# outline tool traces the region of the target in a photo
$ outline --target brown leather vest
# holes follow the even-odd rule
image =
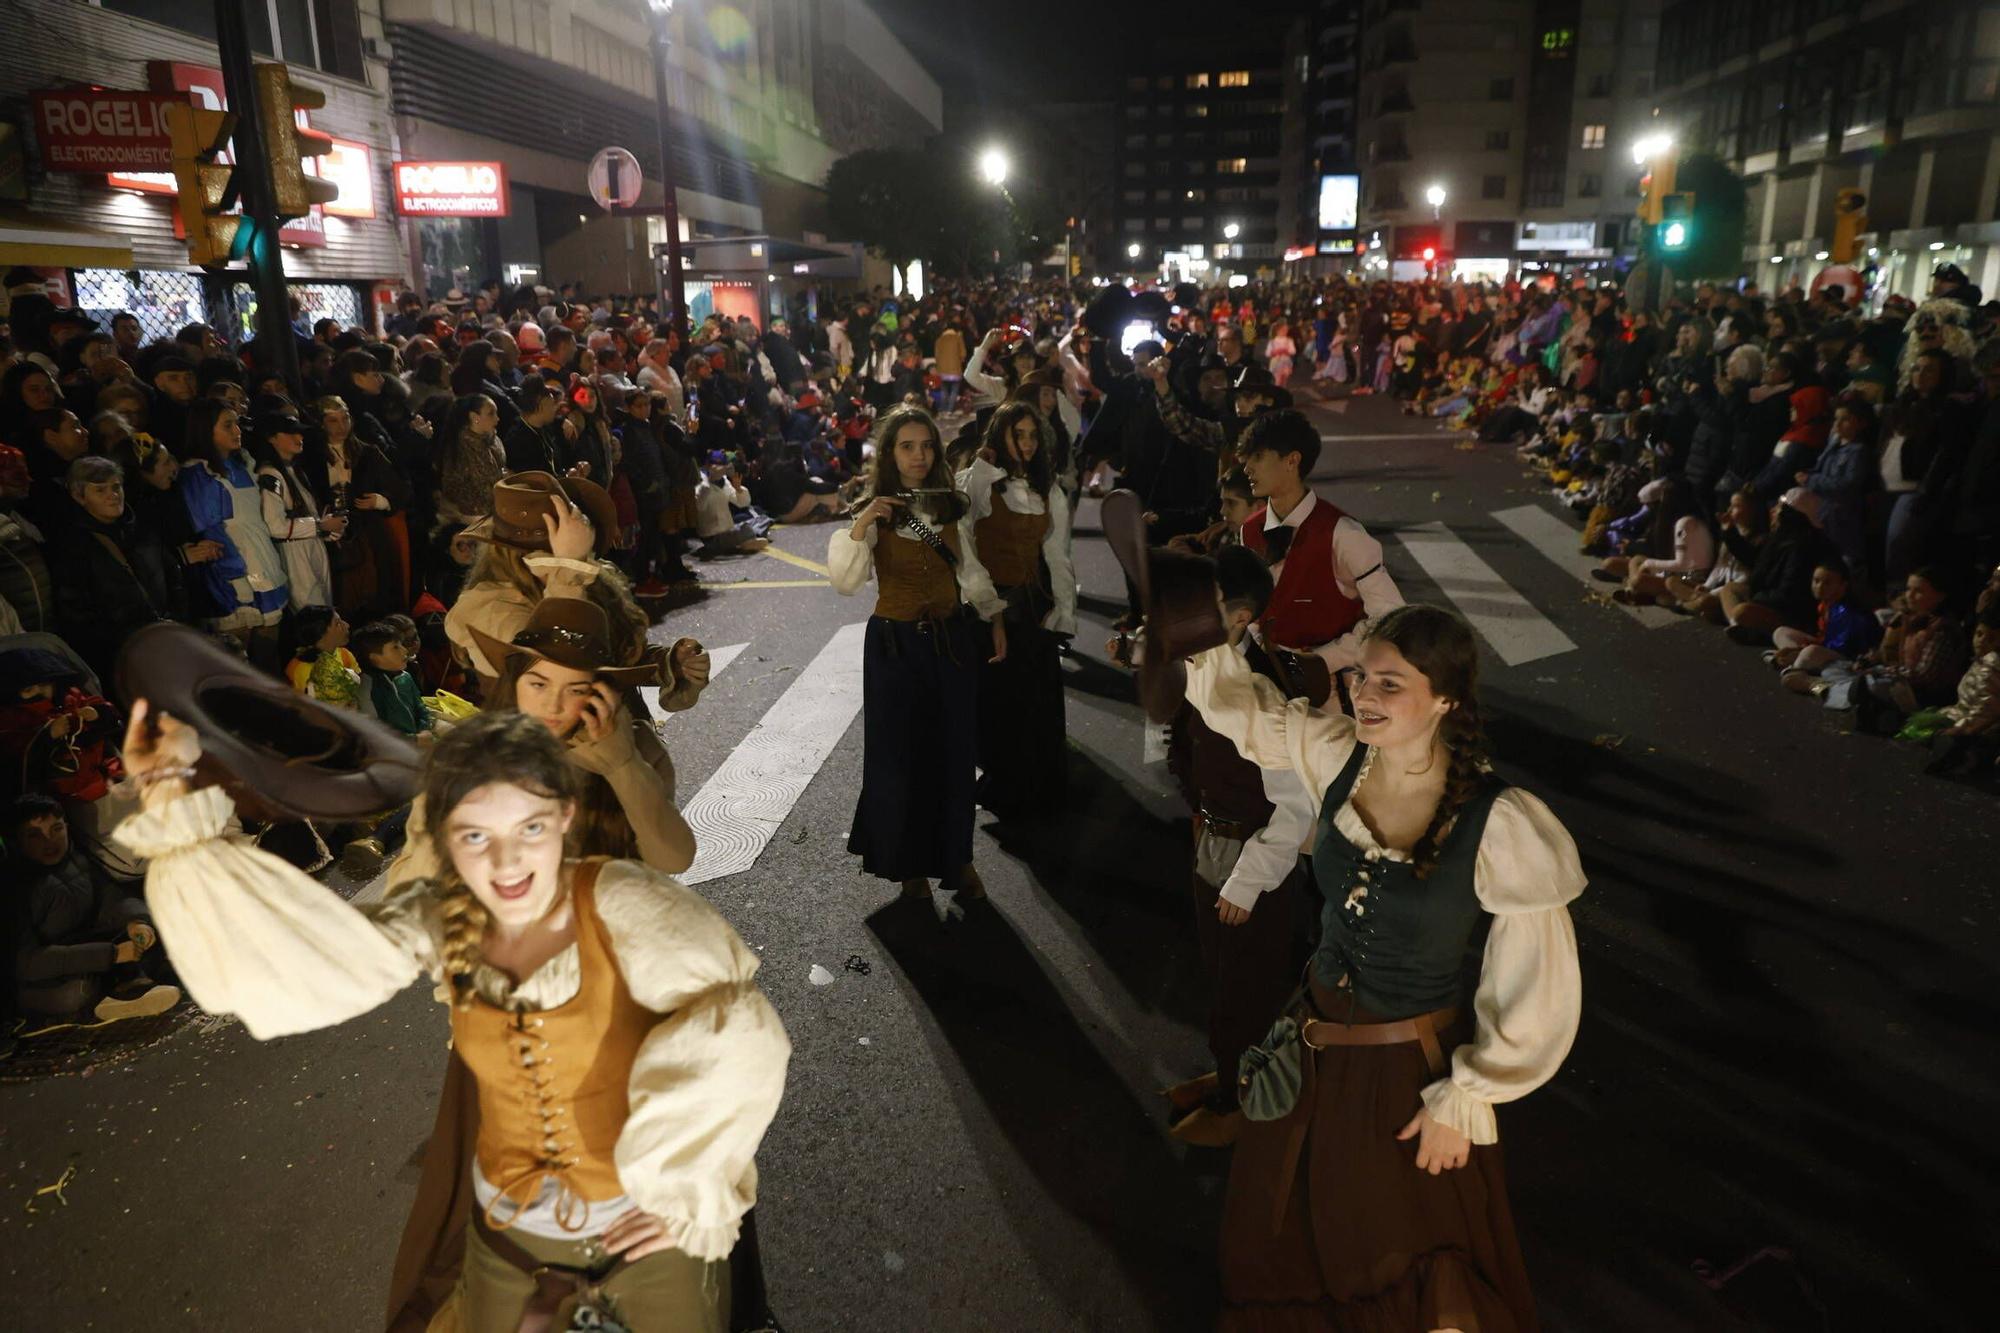
[[[1275,811],[1265,795],[1259,767],[1241,755],[1234,743],[1209,727],[1192,707],[1186,709],[1192,748],[1192,781],[1202,814],[1260,829]],[[1248,644],[1247,660],[1253,671],[1278,684],[1271,662],[1254,640]]]
[[[613,1150],[628,1116],[628,1084],[637,1050],[660,1017],[635,1002],[620,972],[595,903],[596,881],[602,860],[580,863],[572,893],[580,978],[577,995],[548,1010],[514,1013],[480,1000],[452,1010],[453,1044],[477,1083],[480,1119],[475,1155],[481,1174],[516,1206],[531,1203],[551,1176],[574,1198],[596,1203],[624,1195],[616,1170]]]
[[[989,515],[976,521],[974,531],[979,560],[986,568],[996,587],[1001,589],[1026,585],[1039,585],[1041,549],[1050,525],[1050,514],[1023,514],[1010,509],[996,486]],[[1007,486],[1026,486],[1025,482],[1010,479]]]
[[[879,591],[874,615],[892,620],[907,621],[941,618],[952,614],[960,603],[956,572],[924,541],[896,535],[886,525],[878,531],[874,547],[874,567]],[[959,532],[956,524],[932,525],[956,558],[959,553]]]

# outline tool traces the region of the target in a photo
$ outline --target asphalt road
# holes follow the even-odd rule
[[[1489,653],[1482,695],[1504,774],[1544,795],[1578,838],[1592,885],[1577,907],[1587,1009],[1574,1054],[1553,1084],[1501,1115],[1513,1200],[1550,1329],[1972,1328],[1975,1275],[1994,1262],[1994,1005],[1985,990],[1994,934],[1995,807],[1991,796],[1922,777],[1917,754],[1846,734],[1713,629],[1682,621],[1651,628],[1601,599],[1496,513],[1540,506],[1509,455],[1453,449],[1452,438],[1378,400],[1319,410],[1330,437],[1318,487],[1385,537],[1389,565],[1409,599],[1439,600],[1437,550],[1452,554],[1450,590],[1521,657],[1523,638],[1575,647],[1511,666]],[[977,857],[999,911],[947,925],[889,904],[891,887],[861,877],[843,847],[860,770],[860,722],[848,727],[751,869],[701,886],[756,950],[796,1046],[786,1102],[761,1154],[760,1228],[777,1309],[791,1330],[1204,1329],[1213,1317],[1213,1232],[1228,1158],[1172,1143],[1154,1089],[1201,1068],[1200,995],[1184,888],[1187,834],[1162,765],[1148,765],[1128,685],[1098,654],[1122,587],[1086,502],[1077,543],[1085,622],[1068,678],[1073,808],[1058,828],[1003,827],[981,814]],[[375,1326],[444,1057],[444,1015],[420,987],[345,1029],[257,1044],[232,1024],[205,1024],[90,1076],[0,1085],[0,1257],[11,1328],[364,1330]],[[815,658],[867,605],[817,586],[738,586],[672,616],[659,633],[745,648],[668,733],[687,800],[793,686],[816,692]],[[705,569],[715,582],[814,583],[813,571],[763,555]],[[779,546],[808,561],[823,559],[826,529],[788,529]],[[63,1200],[35,1192],[74,1166]],[[1772,1248],[1717,1289],[1705,1282]]]

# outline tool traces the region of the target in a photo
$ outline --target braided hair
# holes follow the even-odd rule
[[[1460,812],[1479,790],[1491,765],[1477,698],[1477,645],[1469,628],[1455,614],[1437,607],[1413,603],[1394,609],[1371,623],[1364,640],[1389,644],[1426,677],[1433,691],[1454,705],[1440,720],[1436,740],[1445,752],[1447,767],[1445,786],[1428,827],[1412,849],[1411,862],[1416,878],[1425,879],[1436,869],[1443,844],[1455,826]]]
[[[540,722],[516,712],[481,712],[447,732],[432,749],[425,765],[423,795],[430,836],[440,872],[436,896],[443,924],[439,1000],[464,1008],[474,1000],[473,975],[481,959],[481,946],[489,915],[455,868],[446,834],[450,815],[465,799],[488,784],[505,783],[567,804],[576,801],[579,774],[565,759],[561,745]]]

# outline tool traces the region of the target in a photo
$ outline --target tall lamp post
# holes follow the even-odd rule
[[[656,123],[667,249],[667,278],[662,297],[662,312],[680,340],[681,352],[685,354],[689,333],[676,187],[670,146],[668,78],[670,37],[668,26],[675,0],[647,0],[651,21],[651,45],[655,74]]]
[[[1434,222],[1438,224],[1438,237],[1436,253],[1440,255],[1447,253],[1441,223],[1441,210],[1447,198],[1447,190],[1440,184],[1434,183],[1426,188],[1424,196],[1427,203],[1432,207]],[[1435,267],[1431,277],[1436,278]]]

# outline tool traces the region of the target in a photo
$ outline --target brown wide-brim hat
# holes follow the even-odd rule
[[[203,752],[196,784],[224,786],[245,819],[272,822],[304,818],[347,823],[408,804],[418,792],[419,758],[416,748],[388,726],[352,710],[327,706],[294,691],[285,681],[267,675],[189,626],[161,621],[134,632],[124,644],[116,666],[116,689],[124,705],[146,698],[156,716],[166,712],[198,732]]]
[[[592,525],[595,551],[600,556],[610,550],[618,530],[617,507],[606,490],[595,482],[574,478],[558,478],[542,471],[509,474],[494,485],[492,514],[466,528],[463,535],[474,540],[489,541],[527,551],[549,551],[548,518],[555,510],[554,497],[561,494],[584,513]]]
[[[1059,389],[1063,388],[1063,376],[1060,370],[1051,366],[1043,366],[1022,377],[1018,384],[1017,389],[1037,389],[1045,387]]]
[[[1229,641],[1218,605],[1214,564],[1208,558],[1150,546],[1143,515],[1143,503],[1134,491],[1120,489],[1104,499],[1100,524],[1111,549],[1137,590],[1146,625],[1146,640],[1138,674],[1139,698],[1148,716],[1155,722],[1170,721],[1185,696],[1185,658]]]
[[[546,598],[537,605],[527,624],[508,643],[474,626],[467,626],[485,659],[498,672],[511,656],[523,655],[572,669],[591,673],[594,678],[624,688],[663,682],[662,660],[655,656],[631,666],[615,664],[611,655],[608,617],[598,605],[583,598]]]

